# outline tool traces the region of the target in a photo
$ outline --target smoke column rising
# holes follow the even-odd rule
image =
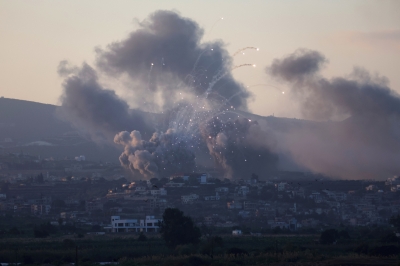
[[[122,41],[112,43],[104,49],[97,49],[96,70],[85,64],[80,68],[70,66],[67,61],[61,61],[58,71],[61,77],[65,77],[64,86],[64,94],[61,99],[62,107],[68,119],[78,127],[83,127],[92,132],[92,137],[99,134],[114,135],[114,142],[125,147],[120,157],[121,164],[132,171],[134,175],[147,177],[164,176],[178,172],[193,172],[195,168],[195,153],[204,150],[205,146],[211,147],[200,130],[204,125],[213,121],[215,116],[237,110],[247,110],[247,100],[250,94],[244,86],[233,79],[231,71],[241,67],[255,65],[247,64],[233,67],[232,60],[221,41],[202,43],[203,31],[196,22],[171,11],[156,11],[139,24],[139,28],[133,31]],[[227,154],[223,156],[225,161],[218,160],[214,149],[209,149],[211,155],[228,177],[248,176],[256,170],[261,155],[265,165],[274,165],[277,159],[270,154],[269,147],[252,144],[251,136],[256,125],[239,121],[233,124],[229,122],[218,129],[219,141],[226,136],[226,150],[242,153],[247,159],[242,161]],[[128,102],[117,96],[114,91],[104,88],[100,83],[98,76],[105,78],[110,77],[126,81],[126,91],[134,96],[130,105],[136,106],[144,112],[150,106],[162,112],[162,118],[169,120],[153,124],[143,112],[129,109]],[[152,137],[147,141],[149,133],[153,133]],[[240,167],[236,164],[247,162]],[[254,48],[246,46],[245,50]]]
[[[336,77],[329,79],[322,76],[319,71],[327,62],[326,58],[317,51],[301,49],[281,59],[274,60],[271,66],[266,69],[267,73],[278,80],[289,83],[292,87],[291,91],[295,98],[301,105],[302,111],[305,118],[322,121],[333,120],[337,122],[320,122],[313,127],[294,130],[285,136],[281,136],[281,145],[288,149],[297,162],[316,172],[338,177],[355,179],[368,178],[379,178],[389,175],[398,174],[400,158],[400,99],[397,93],[390,89],[386,78],[376,75],[372,75],[364,69],[357,68],[347,77]]]

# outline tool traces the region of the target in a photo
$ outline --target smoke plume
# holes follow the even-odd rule
[[[256,124],[238,121],[221,125],[218,132],[211,131],[207,124],[213,120],[214,115],[227,110],[247,110],[247,100],[250,94],[244,86],[233,79],[231,72],[235,69],[252,64],[233,66],[231,57],[226,50],[223,42],[217,41],[205,43],[201,42],[204,32],[196,22],[171,11],[157,11],[152,14],[124,39],[109,45],[104,49],[96,49],[96,69],[85,64],[80,68],[72,66],[66,61],[61,61],[58,70],[59,75],[64,78],[64,93],[61,99],[63,113],[77,128],[84,128],[96,138],[100,136],[107,139],[114,135],[114,142],[125,147],[120,157],[121,164],[137,175],[148,177],[163,176],[177,172],[191,172],[196,168],[194,151],[203,150],[207,143],[210,152],[219,166],[227,172],[227,176],[242,176],[245,172],[248,177],[251,172],[257,172],[258,162],[262,162],[264,170],[275,164],[276,158],[272,156],[267,147],[255,143],[255,137],[262,140]],[[123,86],[129,101],[121,99],[113,90],[106,88],[101,81],[110,82],[117,79]],[[211,137],[216,139],[216,150],[212,149],[208,138],[204,139],[200,133],[202,126]],[[158,112],[158,115],[144,113],[143,111]],[[226,152],[241,154],[237,158]],[[131,110],[128,106],[135,106],[140,110]],[[240,166],[244,162],[248,166]]]
[[[139,174],[148,178],[157,177],[166,177],[171,174],[179,172],[192,172],[195,168],[195,154],[188,149],[186,142],[182,141],[180,137],[173,130],[169,129],[164,133],[154,133],[150,140],[148,141],[143,140],[139,131],[132,131],[131,133],[124,131],[117,134],[114,139],[114,142],[124,146],[124,152],[121,154],[120,159],[121,164],[128,169],[132,170],[133,174]]]
[[[398,173],[399,169],[400,155],[400,98],[394,91],[389,88],[387,79],[378,75],[373,75],[361,68],[356,68],[348,77],[336,77],[329,79],[322,76],[319,71],[326,61],[325,57],[316,51],[300,50],[284,58],[274,60],[271,66],[266,69],[271,76],[289,83],[292,88],[292,93],[301,106],[304,117],[311,119],[331,122],[321,122],[312,127],[299,129],[292,131],[282,138],[281,144],[288,149],[297,162],[314,171],[344,178],[377,178]]]
[[[157,11],[152,14],[140,24],[138,29],[130,33],[126,39],[111,44],[104,50],[97,50],[97,66],[109,75],[116,77],[127,75],[133,82],[139,82],[140,86],[135,87],[135,91],[139,96],[138,98],[154,102],[157,95],[161,95],[164,108],[169,108],[174,105],[177,98],[181,98],[180,93],[201,97],[205,97],[212,103],[226,103],[226,99],[236,94],[229,102],[229,106],[246,110],[249,93],[244,86],[235,81],[231,75],[232,61],[222,42],[218,41],[206,43],[200,43],[204,32],[197,23],[190,19],[184,18],[172,11]]]
[[[277,156],[270,151],[274,144],[266,141],[269,137],[266,131],[262,131],[258,123],[244,118],[223,122],[217,118],[213,118],[201,127],[201,134],[206,143],[210,153],[214,160],[217,166],[223,169],[226,177],[231,178],[244,178],[248,177],[253,173],[265,175],[275,170],[278,160]]]
[[[102,87],[99,83],[96,71],[87,64],[83,64],[82,68],[73,68],[72,72],[61,71],[62,73],[69,74],[63,82],[64,93],[61,98],[61,114],[77,127],[85,129],[95,137],[108,138],[118,132],[125,129],[131,130],[136,129],[147,132],[151,130],[144,120],[141,112],[130,110],[128,104],[117,96],[114,91]],[[60,69],[66,64],[61,63]]]

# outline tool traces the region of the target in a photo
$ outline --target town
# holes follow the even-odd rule
[[[171,176],[133,181],[129,179],[129,173],[118,164],[88,161],[83,155],[65,159],[42,158],[21,153],[8,153],[0,156],[0,214],[4,217],[32,217],[48,222],[53,226],[66,225],[73,226],[86,233],[157,232],[157,224],[166,208],[178,208],[193,219],[197,226],[210,228],[222,234],[249,234],[258,235],[276,233],[318,233],[327,228],[343,226],[357,227],[372,226],[388,226],[390,217],[400,214],[400,176],[388,177],[386,181],[362,180],[334,180],[311,173],[280,171],[268,176],[258,176],[256,173],[238,180],[225,179],[215,171],[200,173],[177,173]],[[110,220],[113,216],[122,221],[137,221],[129,224],[124,222],[114,223]],[[4,234],[12,228],[2,228]],[[17,223],[12,226],[20,230]]]

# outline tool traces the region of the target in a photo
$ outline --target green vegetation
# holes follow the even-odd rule
[[[183,215],[183,212],[178,209],[174,208],[167,208],[163,215],[163,220],[160,224],[160,232],[168,247],[173,248],[179,245],[192,244],[197,244],[201,236],[201,233],[199,228],[195,226],[191,218]]]
[[[261,237],[248,236],[234,237],[230,235],[202,237],[197,243],[181,244],[173,248],[169,247],[160,235],[145,234],[109,234],[101,236],[86,235],[83,239],[75,235],[58,237],[50,236],[46,238],[1,238],[0,243],[0,262],[12,263],[16,261],[26,264],[38,264],[50,263],[54,265],[60,265],[75,261],[76,246],[78,249],[78,258],[80,265],[94,265],[99,262],[118,262],[122,265],[282,265],[308,265],[312,264],[329,265],[397,265],[399,258],[399,248],[397,243],[382,242],[393,237],[383,238],[378,234],[373,238],[369,238],[369,234],[377,233],[377,231],[351,231],[350,238],[345,241],[338,241],[334,244],[320,244],[321,235],[297,235],[287,236],[273,235]],[[361,238],[362,234],[368,238]]]
[[[227,228],[223,230],[213,227],[202,226],[200,230],[189,217],[185,216],[183,212],[177,209],[167,209],[163,216],[164,221],[161,225],[161,234],[112,233],[104,235],[89,235],[85,233],[100,230],[99,226],[76,227],[79,225],[63,225],[62,219],[52,224],[43,220],[32,217],[14,217],[8,216],[0,217],[0,263],[11,263],[18,262],[27,265],[39,265],[44,264],[61,265],[75,261],[76,249],[78,249],[78,255],[79,265],[95,265],[99,262],[118,262],[123,265],[269,265],[397,265],[400,258],[399,239],[394,232],[398,217],[393,217],[391,221],[394,227],[346,227],[341,225],[337,228],[327,228],[321,232],[309,234],[304,234],[282,230],[271,230],[269,235],[259,236],[253,236],[249,234],[237,237],[230,235],[232,228]],[[244,232],[251,232],[251,228],[243,226],[237,226]]]

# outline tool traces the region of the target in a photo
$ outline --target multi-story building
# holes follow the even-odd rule
[[[156,219],[155,216],[146,216],[145,219],[139,219],[141,220],[135,219],[120,219],[120,216],[111,216],[111,227],[105,227],[105,229],[108,229],[112,231],[110,232],[158,232],[159,230],[159,223],[163,220],[161,219]]]

